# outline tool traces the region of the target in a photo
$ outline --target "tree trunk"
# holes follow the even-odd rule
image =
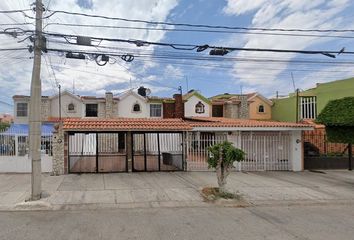
[[[220,150],[219,157],[220,155],[218,165],[216,168],[216,172],[218,181],[219,191],[221,192],[225,192],[226,190],[226,179],[229,174],[229,169],[224,163],[222,153],[222,147]]]

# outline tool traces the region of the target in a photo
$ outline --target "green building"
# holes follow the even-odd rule
[[[354,97],[354,78],[348,78],[350,79],[339,80],[331,82],[324,83],[320,83],[314,88],[309,89],[304,91],[300,91],[297,99],[297,93],[292,93],[288,95],[290,96],[272,99],[273,103],[272,110],[272,119],[280,121],[295,122],[297,115],[299,120],[306,119],[315,119],[329,101],[335,99],[339,99],[345,97]],[[298,108],[296,107],[296,102],[298,102]],[[298,109],[298,114],[296,113]]]

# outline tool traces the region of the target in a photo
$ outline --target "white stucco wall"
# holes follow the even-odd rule
[[[303,157],[303,150],[302,133],[299,129],[298,131],[291,131],[290,142],[290,165],[289,163],[290,170],[295,171],[300,171],[304,170]]]
[[[27,100],[15,100],[14,103],[14,108],[13,106],[14,112],[14,123],[19,124],[27,124],[29,119],[28,120],[28,116],[24,117],[18,117],[17,114],[17,103],[26,103],[28,104],[27,113],[28,115],[29,113],[29,101]]]
[[[0,156],[0,172],[3,173],[30,173],[32,167],[31,163],[31,159],[28,158],[28,155],[24,156]],[[42,154],[41,159],[41,166],[42,172],[52,172],[52,157],[49,156],[45,154]]]
[[[185,103],[184,107],[185,109],[185,116],[188,117],[198,116],[199,117],[210,117],[211,115],[211,106],[201,99],[195,96],[191,96]],[[196,113],[195,111],[195,107],[196,105],[199,101],[203,103],[205,107],[205,112],[200,114]]]
[[[61,96],[61,108],[62,112],[61,113],[62,117],[83,117],[84,115],[84,104],[78,99],[67,94],[65,94]],[[59,117],[59,97],[54,97],[56,98],[51,99],[51,117]],[[68,111],[68,105],[72,102],[75,106],[75,111],[71,112]]]
[[[149,117],[149,108],[148,104],[144,100],[137,96],[133,94],[130,94],[118,102],[118,117],[135,118],[142,118]],[[133,112],[133,106],[135,103],[139,103],[141,108],[141,112]]]

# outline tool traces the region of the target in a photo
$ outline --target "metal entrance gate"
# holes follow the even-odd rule
[[[193,132],[187,135],[187,170],[196,171],[204,171],[209,170],[207,161],[209,154],[208,147],[223,142],[227,140],[233,143],[235,147],[242,149],[246,154],[245,160],[240,163],[236,163],[236,171],[264,171],[268,170],[273,171],[285,171],[289,170],[290,148],[290,134],[287,132],[238,132],[231,134],[227,132],[218,134],[205,132]]]
[[[184,170],[183,151],[183,133],[133,133],[132,136],[132,171],[173,171]]]
[[[127,153],[125,144],[126,140],[126,133],[121,132],[111,133],[69,133],[68,150],[68,161],[69,173],[93,173],[124,172],[128,171],[127,157]]]

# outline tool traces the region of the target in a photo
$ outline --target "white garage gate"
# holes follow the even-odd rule
[[[187,169],[192,171],[195,170],[208,170],[207,160],[208,158],[208,147],[227,140],[233,143],[235,147],[242,149],[247,154],[244,162],[236,163],[235,168],[238,171],[285,171],[290,170],[290,156],[291,152],[290,143],[290,133],[285,131],[283,132],[255,132],[249,131],[247,132],[196,132],[190,133],[187,137]]]

